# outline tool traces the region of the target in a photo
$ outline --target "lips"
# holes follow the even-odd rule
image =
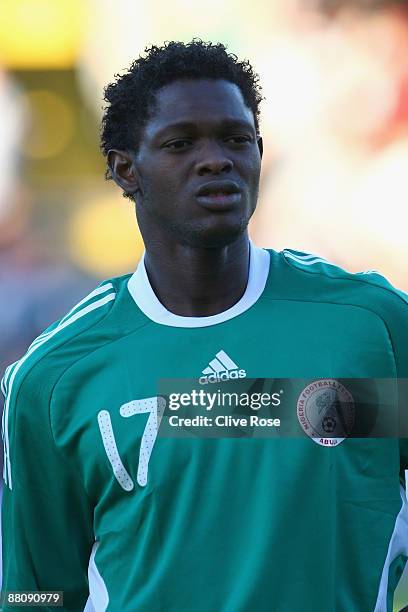
[[[233,181],[220,181],[214,180],[204,184],[200,186],[196,193],[196,197],[216,195],[228,195],[241,192],[241,190],[237,183]]]
[[[219,212],[231,210],[238,204],[241,202],[242,194],[241,190],[235,181],[212,181],[202,185],[197,191],[195,195],[199,204],[208,210]]]

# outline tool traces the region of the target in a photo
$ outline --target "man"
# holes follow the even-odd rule
[[[251,66],[226,53],[225,47],[195,40],[188,44],[173,43],[151,48],[105,91],[107,106],[103,120],[102,145],[110,175],[134,204],[147,252],[134,274],[106,281],[36,340],[23,358],[7,371],[3,383],[6,399],[4,416],[5,484],[3,511],[3,590],[63,590],[65,610],[83,610],[89,590],[94,610],[120,612],[287,612],[300,610],[318,612],[391,612],[393,592],[408,554],[406,498],[399,486],[408,457],[396,439],[345,439],[311,434],[306,422],[307,400],[294,437],[203,436],[163,437],[157,431],[168,410],[157,390],[161,379],[199,379],[202,390],[228,379],[292,378],[312,381],[302,392],[306,396],[315,394],[320,422],[328,430],[335,428],[340,396],[350,394],[337,378],[394,378],[408,375],[408,299],[376,274],[350,274],[319,258],[288,250],[281,253],[256,248],[248,239],[247,224],[256,207],[262,152],[258,120],[261,94]],[[282,401],[279,415],[296,414],[296,403]]]

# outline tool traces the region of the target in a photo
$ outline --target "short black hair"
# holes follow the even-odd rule
[[[162,46],[152,46],[145,48],[145,54],[134,61],[123,75],[115,75],[115,80],[104,89],[104,99],[106,103],[102,120],[101,133],[101,151],[106,158],[109,149],[132,150],[137,151],[139,145],[142,129],[154,112],[155,94],[162,87],[178,79],[214,78],[230,81],[239,87],[246,105],[252,110],[256,129],[259,130],[259,108],[262,98],[259,77],[254,71],[248,60],[238,61],[238,57],[232,53],[228,53],[226,47],[221,43],[203,42],[200,38],[195,38],[189,43],[173,41],[167,42]],[[106,170],[106,178],[111,179],[110,170]]]

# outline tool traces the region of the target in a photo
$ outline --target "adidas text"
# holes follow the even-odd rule
[[[226,371],[218,373],[208,374],[210,375],[204,375],[199,378],[199,383],[202,384],[215,383],[223,381],[242,378],[246,378],[246,371],[243,369],[236,370]]]

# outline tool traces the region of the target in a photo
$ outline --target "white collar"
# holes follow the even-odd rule
[[[177,315],[167,310],[158,299],[151,286],[146,271],[144,261],[144,253],[135,272],[128,281],[128,288],[131,295],[137,305],[146,316],[156,323],[174,327],[184,327],[189,328],[210,326],[221,323],[239,315],[246,311],[256,302],[263,292],[268,277],[270,262],[270,256],[267,250],[254,246],[250,241],[250,258],[248,282],[246,290],[240,300],[227,310],[210,316],[197,317]]]

